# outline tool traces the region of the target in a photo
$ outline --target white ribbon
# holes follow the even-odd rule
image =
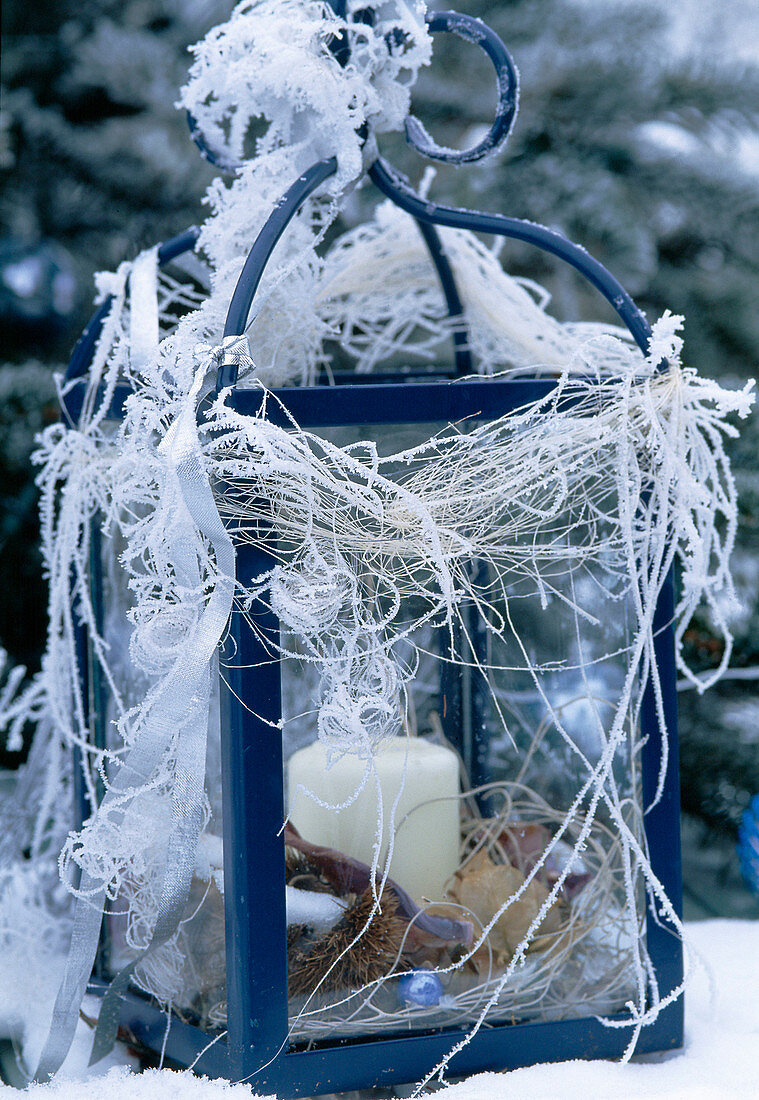
[[[212,545],[217,573],[205,607],[182,650],[157,693],[140,736],[111,784],[98,812],[103,813],[128,791],[138,789],[150,780],[174,738],[178,736],[173,794],[172,825],[158,915],[150,945],[114,979],[103,1002],[91,1058],[96,1062],[112,1047],[116,1032],[121,997],[135,968],[149,952],[173,936],[186,907],[203,819],[203,798],[211,663],[231,612],[235,580],[235,557],[233,545],[223,525],[204,468],[196,420],[196,401],[210,364],[207,360],[197,371],[183,409],[158,449],[167,459],[167,487],[174,486],[179,504],[190,516],[178,517],[178,534],[188,519]],[[80,1006],[94,962],[106,893],[90,875],[83,874],[75,910],[71,944],[64,977],[55,1003],[50,1030],[34,1079],[47,1080],[62,1066],[74,1035]],[[180,537],[177,549],[181,571],[198,570]],[[122,818],[128,807],[128,800],[116,811]]]
[[[157,356],[159,341],[158,283],[157,274],[158,266],[157,246],[139,254],[133,262],[129,278],[130,317],[129,326],[129,340],[130,367],[134,373],[144,373],[146,368]]]

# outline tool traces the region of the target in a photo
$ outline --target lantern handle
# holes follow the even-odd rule
[[[461,319],[453,328],[454,356],[457,374],[462,376],[472,373],[472,361],[466,324],[463,318],[464,311],[451,266],[434,225],[415,219],[436,271],[446,303],[449,317]],[[188,111],[186,116],[191,138],[205,159],[221,171],[228,173],[236,171],[241,167],[240,163],[230,161],[226,156],[210,146],[192,114]]]
[[[383,158],[378,156],[367,173],[382,193],[416,220],[438,274],[451,318],[463,318],[463,309],[454,275],[436,227],[447,226],[522,240],[556,256],[580,272],[612,306],[645,356],[648,352],[651,330],[647,320],[620,282],[597,260],[584,249],[556,231],[523,219],[441,206],[417,195],[407,179]],[[436,145],[413,114],[406,121],[406,139],[422,156],[450,163],[468,163],[490,154],[507,139],[517,111],[519,83],[517,68],[499,36],[479,20],[453,11],[427,14],[428,29],[455,34],[483,48],[495,67],[498,83],[498,104],[494,121],[487,134],[477,145],[465,150],[446,150]],[[244,331],[250,306],[266,262],[286,225],[317,184],[335,171],[321,175],[317,164],[296,181],[264,227],[249,256],[230,305],[224,336],[237,335]],[[466,326],[462,323],[453,332],[457,374],[471,374],[472,365]],[[193,118],[188,117],[191,132],[203,155],[222,168],[232,167],[208,147]],[[343,67],[350,59],[350,43],[336,41],[329,48]],[[233,384],[237,367],[220,368],[218,386]],[[347,19],[346,0],[331,0],[331,5],[340,18]],[[318,176],[312,187],[309,181],[311,172]]]
[[[337,159],[333,157],[316,163],[294,182],[274,209],[262,228],[251,249],[239,278],[229,306],[223,333],[224,337],[240,335],[244,333],[252,303],[267,263],[284,230],[306,200],[318,186],[337,171]],[[451,316],[463,316],[463,310],[454,277],[438,234],[432,225],[417,219],[418,226],[437,270]],[[466,330],[459,327],[453,332],[457,373],[466,374],[471,372],[471,358]],[[235,383],[237,379],[237,363],[222,363],[218,370],[216,387],[218,391]]]
[[[337,159],[333,157],[315,163],[293,183],[271,213],[258,235],[248,255],[231,299],[223,332],[224,337],[242,335],[245,330],[251,305],[266,265],[284,230],[306,200],[322,182],[334,174],[337,169]],[[217,392],[226,387],[235,384],[237,377],[237,364],[222,362],[218,370],[216,385]]]
[[[493,63],[497,76],[498,100],[495,118],[484,138],[473,147],[463,150],[444,149],[436,144],[416,116],[410,115],[405,122],[405,139],[421,155],[440,162],[461,164],[473,162],[494,152],[507,138],[516,115],[518,100],[518,71],[501,38],[479,19],[453,11],[426,14],[426,22],[431,32],[451,33],[482,48]],[[455,321],[452,333],[456,373],[460,376],[471,374],[473,367],[466,321],[454,274],[434,224],[415,219],[439,279],[449,315]],[[204,158],[223,173],[234,173],[243,165],[209,143],[198,122],[189,110],[185,113],[191,138]],[[340,67],[344,67],[350,59],[350,44],[346,36],[340,39],[333,37],[327,45]],[[348,18],[346,0],[328,0],[336,15],[347,22]],[[368,7],[356,13],[355,18],[361,22],[374,20],[372,9]]]
[[[379,156],[369,169],[369,176],[382,193],[419,222],[522,240],[556,256],[580,272],[603,296],[617,313],[644,355],[648,354],[651,331],[648,321],[624,287],[605,267],[582,247],[555,230],[533,222],[503,215],[442,206],[421,197],[414,190],[407,179],[383,158]]]
[[[598,261],[583,248],[556,231],[532,222],[503,215],[472,211],[438,205],[420,197],[405,178],[379,156],[369,169],[369,176],[381,192],[414,218],[420,226],[441,226],[519,239],[555,255],[576,269],[598,290],[614,309],[644,355],[648,354],[651,329],[645,317],[621,283]],[[231,300],[223,333],[224,337],[242,335],[247,325],[248,314],[265,267],[282,233],[310,194],[337,170],[337,159],[333,157],[316,163],[294,182],[266,221],[249,253]],[[217,376],[217,391],[236,383],[237,365],[231,362],[221,364]],[[667,366],[663,360],[658,369]]]

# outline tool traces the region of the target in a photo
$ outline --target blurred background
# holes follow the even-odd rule
[[[743,0],[457,0],[458,9],[480,16],[503,37],[521,71],[521,108],[512,138],[497,158],[476,167],[439,170],[431,194],[438,201],[497,211],[545,223],[586,246],[623,282],[653,322],[665,309],[686,315],[686,362],[731,387],[759,374],[759,4]],[[54,383],[91,311],[94,271],[107,269],[204,218],[202,196],[213,174],[190,141],[183,116],[173,105],[188,66],[187,46],[230,13],[232,3],[209,0],[5,0],[2,6],[2,97],[0,113],[0,322],[3,328],[0,394],[0,638],[11,659],[36,672],[44,646],[46,591],[39,553],[32,451],[35,433],[58,416]],[[759,917],[759,824],[748,808],[759,791],[759,416],[755,415],[729,447],[741,503],[741,527],[733,561],[742,611],[731,619],[735,642],[728,675],[704,696],[683,683],[680,700],[685,917]],[[493,75],[472,46],[440,36],[433,65],[415,90],[414,107],[441,145],[470,142],[493,112]],[[538,279],[553,292],[552,310],[561,319],[609,319],[605,306],[568,268],[512,242],[502,254],[509,271]],[[706,671],[721,659],[721,643],[707,616],[700,616],[687,634],[691,666]],[[417,181],[423,167],[399,139],[383,142],[383,151]],[[15,768],[25,755],[0,752],[0,768]],[[348,217],[359,219],[369,191],[349,204]],[[745,841],[755,824],[758,850],[753,862]],[[744,815],[743,874],[736,845]]]

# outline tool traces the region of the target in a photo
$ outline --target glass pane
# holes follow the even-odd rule
[[[287,833],[288,947],[291,1041],[296,1042],[474,1023],[486,1008],[488,1021],[545,1020],[619,1012],[636,993],[636,952],[644,930],[626,903],[624,857],[608,811],[600,805],[580,856],[571,856],[585,822],[589,799],[582,797],[567,820],[591,769],[599,768],[627,670],[630,625],[624,579],[602,566],[579,565],[568,534],[564,553],[556,552],[541,601],[533,582],[519,576],[496,579],[483,563],[471,562],[471,575],[507,628],[495,634],[476,607],[463,605],[457,629],[425,624],[397,645],[393,655],[415,667],[397,738],[378,754],[376,773],[360,758],[334,760],[319,741],[318,710],[324,696],[317,666],[308,660],[307,643],[283,632],[282,692],[286,798],[297,833]],[[610,764],[629,827],[642,836],[635,722],[629,713],[622,718],[627,735]],[[339,445],[358,438],[373,439],[381,456],[415,445],[445,425],[336,429],[330,438]],[[565,882],[535,930],[523,962],[509,971],[517,948],[562,874]],[[393,625],[423,618],[420,603],[404,602]],[[388,866],[391,833],[395,850]]]
[[[162,1004],[170,1003],[184,1020],[205,1028],[219,1028],[226,1020],[225,962],[218,670],[213,670],[206,759],[206,789],[211,817],[201,841],[187,904],[178,933],[136,967],[132,981],[135,990],[157,997]],[[115,724],[149,692],[157,678],[136,668],[129,655],[135,625],[129,616],[132,600],[125,573],[118,562],[124,546],[117,531],[105,536],[96,533],[95,544],[101,563],[102,601],[101,624],[112,681],[107,684],[91,651],[89,655],[90,711],[94,723],[93,738],[96,745],[114,751],[124,744]],[[157,912],[163,865],[160,859],[146,860],[143,872],[126,878],[117,897],[106,903],[105,932],[98,960],[99,977],[110,981],[122,968],[132,963],[150,942]],[[145,831],[158,829],[157,854],[170,823],[170,800],[148,794],[137,797],[135,812],[142,815]]]

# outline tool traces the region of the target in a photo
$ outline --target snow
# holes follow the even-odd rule
[[[691,941],[711,965],[716,982],[716,1000],[712,1002],[706,972],[700,972],[686,998],[686,1034],[683,1052],[643,1056],[626,1065],[613,1063],[575,1061],[530,1067],[506,1074],[482,1074],[445,1091],[446,1100],[508,1100],[528,1097],[532,1100],[599,1100],[617,1096],[632,1100],[654,1097],[670,1100],[742,1100],[759,1095],[759,1004],[756,997],[759,986],[759,922],[718,920],[686,925]]]
[[[632,1100],[654,1097],[664,1100],[746,1100],[759,1094],[759,921],[712,920],[685,925],[689,940],[712,970],[717,995],[713,997],[706,968],[698,971],[686,994],[686,1034],[684,1050],[672,1053],[642,1056],[628,1064],[577,1061],[538,1065],[505,1073],[483,1073],[434,1094],[450,1100],[582,1100],[621,1097]],[[92,1033],[82,1024],[72,1051],[58,1079],[47,1085],[31,1085],[26,1094],[38,1100],[103,1100],[211,1100],[218,1096],[230,1100],[254,1100],[258,1095],[248,1086],[199,1078],[188,1072],[148,1070],[138,1075],[127,1065],[94,1068],[85,1080],[88,1042]],[[0,1085],[0,1096],[11,1100],[18,1092]],[[93,1001],[89,998],[84,1011],[93,1012]]]
[[[54,1097],[58,1100],[98,1100],[107,1096],[109,1100],[197,1100],[211,1100],[217,1096],[229,1100],[250,1100],[257,1095],[245,1084],[233,1084],[196,1077],[190,1073],[180,1073],[168,1070],[148,1070],[138,1077],[125,1066],[110,1069],[105,1076],[88,1083],[80,1081],[63,1081],[47,1086],[33,1086],[28,1092],[30,1096],[44,1096]],[[15,1090],[5,1089],[0,1095],[16,1095]]]

